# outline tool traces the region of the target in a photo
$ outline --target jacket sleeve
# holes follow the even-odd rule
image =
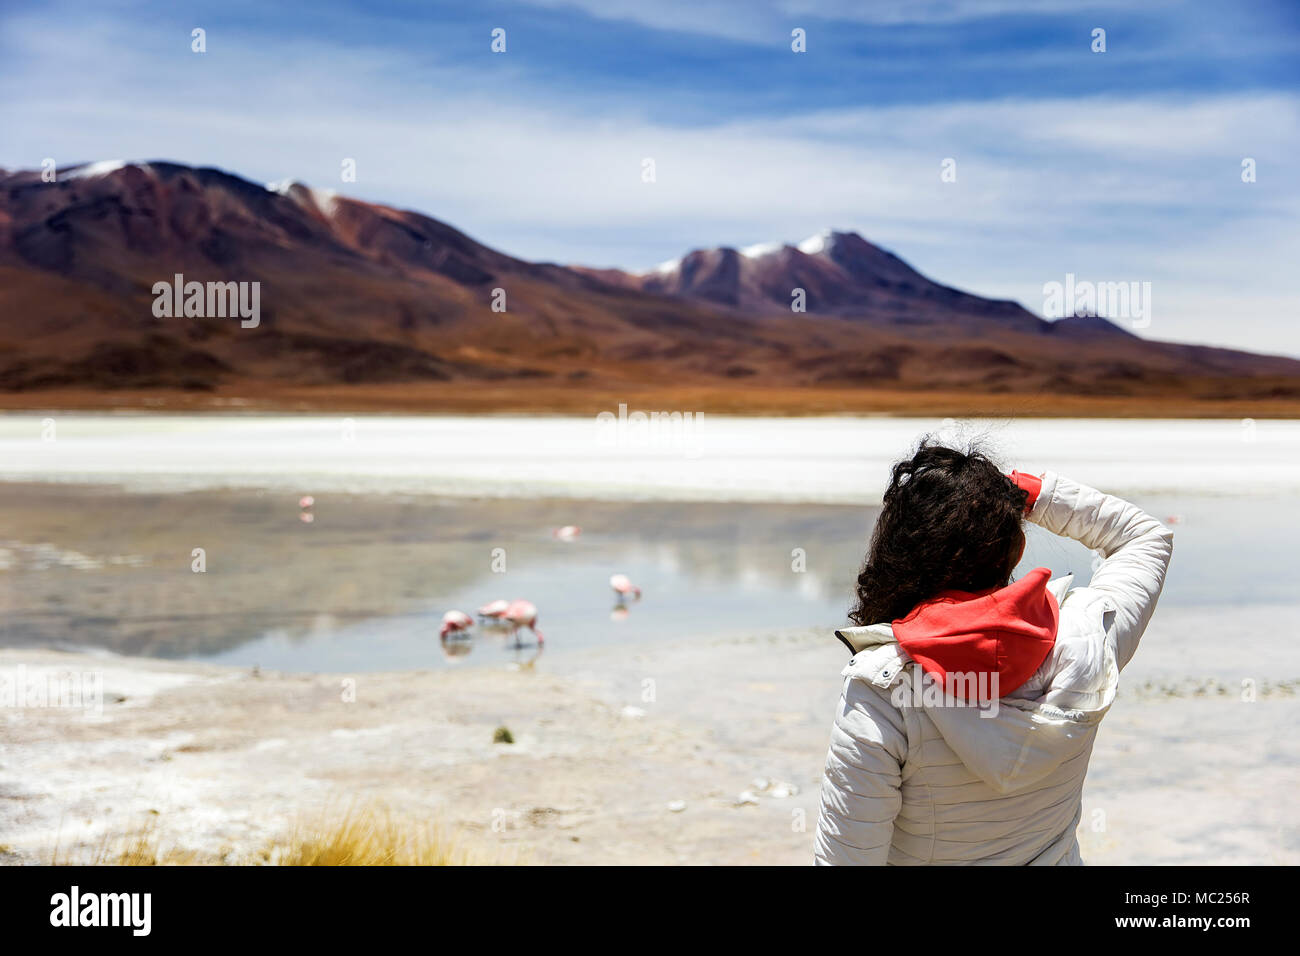
[[[815,842],[816,865],[884,865],[888,858],[895,820],[901,805],[901,767],[906,751],[906,736],[899,713],[880,691],[861,679],[849,677],[845,682],[831,738],[822,785],[820,813]]]
[[[1173,532],[1154,517],[1125,500],[1098,491],[1051,472],[1043,472],[1041,490],[1028,519],[1055,534],[1070,537],[1104,556],[1101,566],[1094,572],[1088,588],[1106,594],[1113,606],[1115,615],[1107,633],[1115,642],[1117,662],[1122,669],[1131,658],[1152,615],[1161,592],[1172,553]]]

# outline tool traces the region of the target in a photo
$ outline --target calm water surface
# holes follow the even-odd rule
[[[451,607],[470,612],[493,599],[524,597],[538,605],[548,661],[588,647],[637,647],[662,640],[841,625],[876,510],[867,506],[773,504],[484,500],[355,495],[319,496],[306,523],[294,495],[265,491],[129,494],[109,488],[10,483],[0,489],[0,643],[6,646],[97,647],[118,652],[297,671],[351,671],[425,668],[531,659],[535,647],[516,648],[506,636],[481,632],[470,644],[445,649],[437,637],[441,615]],[[1197,607],[1300,608],[1300,586],[1290,568],[1300,511],[1272,497],[1159,496],[1139,502],[1176,528],[1177,548],[1161,611],[1195,621]],[[1023,570],[1040,564],[1087,581],[1094,556],[1078,545],[1032,529]],[[645,591],[643,599],[620,610],[607,581],[614,572],[625,573]],[[578,524],[584,533],[573,543],[557,541],[551,529]],[[202,549],[206,571],[194,572],[195,549]]]

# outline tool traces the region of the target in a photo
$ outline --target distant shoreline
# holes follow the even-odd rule
[[[730,416],[777,416],[806,417],[848,415],[897,417],[1010,418],[1078,418],[1281,419],[1300,418],[1300,397],[1189,397],[1185,395],[1092,395],[1036,393],[763,387],[732,388],[691,384],[653,386],[640,383],[573,386],[517,382],[509,384],[421,383],[342,386],[307,386],[243,385],[207,391],[58,389],[0,393],[0,411],[107,411],[329,413],[532,415],[596,415],[624,403],[644,409],[691,411]]]
[[[878,505],[892,464],[927,433],[957,443],[975,442],[1010,467],[1022,463],[1051,468],[1120,495],[1291,495],[1300,484],[1300,419],[1114,419],[1006,417],[967,421],[929,416],[758,417],[696,412],[690,405],[638,427],[618,428],[618,403],[580,415],[554,416],[393,415],[352,412],[280,414],[246,407],[195,414],[182,409],[100,411],[92,414],[35,410],[0,415],[0,481],[106,484],[160,492],[256,487],[294,495],[340,493],[523,499],[787,502]],[[632,413],[657,408],[624,395]],[[600,412],[614,412],[614,429],[597,418]],[[674,426],[672,414],[692,422]]]

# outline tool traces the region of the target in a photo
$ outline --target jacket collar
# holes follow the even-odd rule
[[[862,651],[884,645],[897,643],[890,624],[884,623],[865,626],[857,626],[841,628],[835,631],[835,635],[849,650],[852,655],[856,655]]]

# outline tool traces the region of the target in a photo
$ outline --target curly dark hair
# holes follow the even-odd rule
[[[927,437],[921,441],[912,457],[895,465],[872,536],[865,562],[857,580],[856,606],[848,616],[858,626],[891,621],[904,617],[918,604],[945,590],[977,591],[1006,585],[1023,548],[1022,524],[1028,493],[1012,482],[987,456],[975,449],[964,452],[937,444]]]

